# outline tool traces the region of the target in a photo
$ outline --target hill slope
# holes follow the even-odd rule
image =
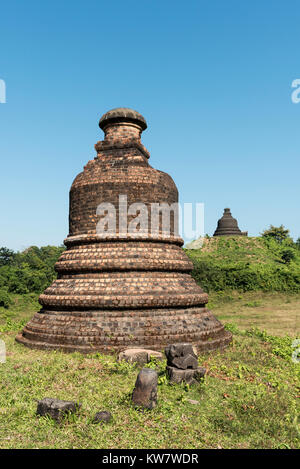
[[[240,290],[289,291],[300,292],[300,251],[290,238],[280,244],[274,240],[261,237],[244,237],[226,237],[206,238],[201,249],[193,250],[186,249],[186,252],[193,262],[194,266],[193,276],[206,291],[216,290],[235,289]]]

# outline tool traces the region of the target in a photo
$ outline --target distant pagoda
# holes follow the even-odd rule
[[[237,221],[234,217],[233,219],[230,209],[231,208],[226,208],[225,207],[223,216],[218,220],[218,224],[213,236],[247,236],[249,232],[243,232],[239,229]]]

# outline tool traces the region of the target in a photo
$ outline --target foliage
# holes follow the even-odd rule
[[[7,308],[12,304],[12,300],[6,288],[2,287],[1,289],[0,287],[0,306],[6,308]]]
[[[234,334],[245,336],[254,337],[258,338],[262,341],[267,343],[271,345],[271,350],[273,354],[278,356],[289,362],[292,362],[292,356],[294,351],[294,347],[293,345],[294,339],[288,335],[282,336],[276,336],[269,334],[266,330],[262,330],[256,327],[253,327],[244,331],[238,328],[235,324],[231,323],[227,323],[225,327],[229,331]],[[296,365],[295,370],[298,368],[298,374],[300,370]]]
[[[10,293],[24,294],[32,292],[40,293],[51,283],[56,276],[54,269],[54,265],[63,251],[64,247],[47,246],[39,248],[34,245],[24,251],[15,253],[4,247],[0,248],[0,289],[5,289]]]
[[[296,254],[295,254],[294,250],[289,248],[290,249],[284,249],[281,256],[282,260],[287,264],[291,263],[290,262],[296,258]]]
[[[6,318],[6,320],[4,324],[0,324],[0,332],[5,333],[3,332],[8,332],[12,331],[17,332],[21,330],[25,325],[27,321],[24,320],[16,321],[11,320],[11,318]]]
[[[5,265],[9,265],[13,262],[15,255],[14,251],[11,250],[5,247],[1,247],[0,250],[0,266]]]
[[[287,335],[283,337],[274,336],[269,334],[264,330],[261,330],[257,328],[252,328],[246,331],[246,335],[250,336],[254,336],[259,338],[264,341],[272,345],[272,351],[274,354],[279,356],[286,360],[291,361],[293,352],[294,351],[292,343],[293,343],[293,339]]]
[[[238,237],[219,237],[206,240],[200,250],[185,250],[195,265],[192,274],[196,281],[207,291],[223,291],[229,289],[244,291],[258,290],[269,291],[283,291],[300,292],[300,253],[296,246],[289,238],[279,243],[272,237],[259,237],[253,238],[240,236]]]
[[[289,237],[289,230],[287,229],[282,225],[281,225],[278,227],[276,227],[272,225],[270,225],[269,229],[264,230],[262,234],[263,237],[269,237],[274,239],[278,242],[280,243],[285,240]]]

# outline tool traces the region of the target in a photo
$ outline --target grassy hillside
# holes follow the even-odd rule
[[[217,291],[231,289],[245,291],[255,290],[300,292],[300,249],[290,238],[280,243],[272,239],[261,237],[226,237],[206,238],[201,249],[195,250],[185,250],[194,264],[193,276],[206,291]]]

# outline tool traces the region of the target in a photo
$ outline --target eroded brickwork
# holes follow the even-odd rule
[[[153,169],[148,162],[149,154],[140,141],[141,132],[147,127],[145,119],[135,111],[119,108],[104,115],[99,124],[105,133],[105,139],[95,145],[97,155],[74,180],[70,192],[69,235],[65,241],[67,249],[56,264],[57,278],[39,298],[42,308],[25,327],[16,340],[33,348],[88,352],[102,351],[113,352],[128,346],[137,346],[160,350],[170,343],[191,342],[201,350],[210,350],[224,347],[231,341],[231,336],[205,306],[209,296],[198,286],[190,275],[192,264],[181,248],[183,241],[177,234],[175,218],[171,211],[171,233],[167,235],[160,220],[158,232],[151,233],[151,211],[149,210],[149,224],[138,239],[129,234],[120,236],[119,215],[119,195],[126,195],[128,207],[131,203],[141,202],[150,208],[151,203],[166,203],[170,205],[178,201],[178,191],[171,177],[166,173]],[[116,208],[116,233],[104,239],[98,236],[96,228],[101,216],[96,214],[98,205],[104,202],[111,202]],[[128,223],[133,219],[132,215],[127,218]]]

